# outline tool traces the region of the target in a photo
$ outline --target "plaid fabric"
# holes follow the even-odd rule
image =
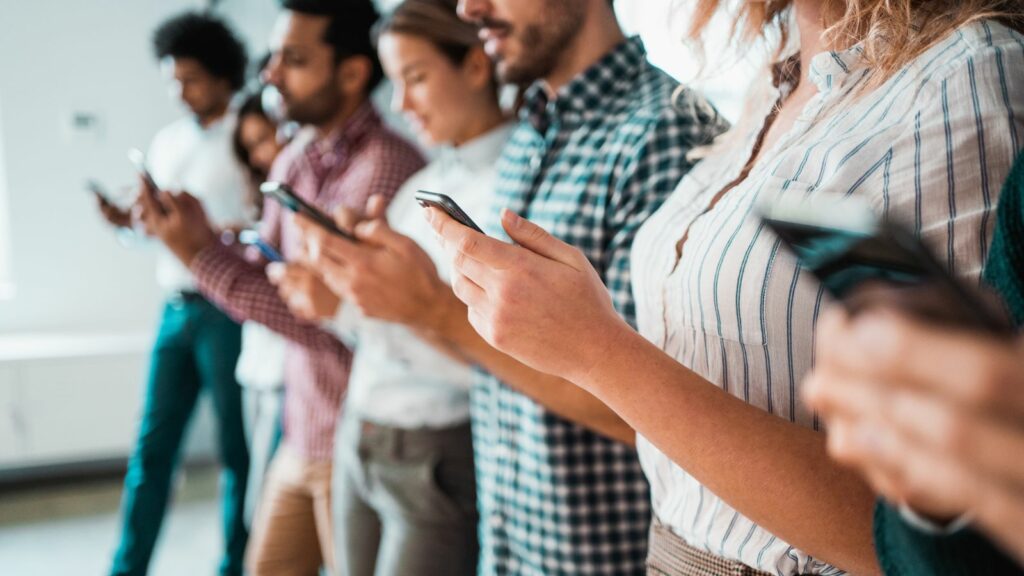
[[[264,273],[264,262],[254,250],[247,259],[223,246],[217,245],[206,249],[195,258],[191,269],[200,290],[219,307],[237,321],[255,321],[284,336],[289,340],[285,358],[285,400],[283,420],[284,442],[299,455],[308,460],[324,461],[332,459],[334,432],[351,365],[351,353],[343,344],[317,324],[303,321],[293,316]],[[390,199],[406,179],[423,167],[423,159],[416,149],[386,127],[370,103],[365,103],[344,125],[331,135],[312,140],[309,132],[299,135],[277,158],[268,179],[288,183],[299,196],[328,212],[342,204],[361,211],[371,195],[378,194]],[[287,261],[293,259],[301,247],[298,231],[289,215],[275,202],[266,202],[260,232],[267,242],[278,247]]]
[[[647,576],[670,576],[684,574],[690,576],[772,576],[768,573],[745,565],[741,562],[720,557],[709,552],[692,547],[660,522],[656,520],[651,524]]]
[[[634,322],[634,306],[630,287],[629,250],[636,230],[663,201],[692,165],[685,156],[692,147],[707,143],[727,127],[710,105],[649,64],[639,39],[628,40],[552,96],[542,83],[527,90],[519,122],[498,165],[497,206],[510,208],[584,251],[609,287],[616,307],[630,323]],[[598,435],[558,417],[492,377],[483,375],[474,388],[472,411],[481,522],[481,574],[614,575],[644,575],[650,512],[649,492],[634,449]],[[487,227],[490,234],[503,237],[496,210]]]

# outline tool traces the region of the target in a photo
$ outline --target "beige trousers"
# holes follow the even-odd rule
[[[332,465],[330,461],[308,461],[283,444],[274,456],[257,509],[250,537],[246,560],[247,570],[251,576],[317,576],[322,564],[331,574],[335,573],[331,518],[331,485]]]

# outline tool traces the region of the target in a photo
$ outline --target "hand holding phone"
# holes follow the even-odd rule
[[[301,198],[286,184],[278,182],[265,182],[260,187],[260,191],[264,196],[272,198],[290,211],[301,214],[309,218],[333,234],[354,242],[358,241],[352,234],[338,227],[332,218]]]
[[[421,190],[416,192],[415,197],[418,203],[425,208],[433,207],[441,210],[458,222],[482,234],[485,232],[470,218],[452,198],[444,194],[437,193]]]
[[[112,225],[121,228],[128,228],[132,226],[131,215],[129,211],[123,209],[112,200],[104,187],[95,180],[88,180],[85,186],[88,191],[93,194],[98,202],[98,206],[102,215],[107,222]]]
[[[128,158],[145,184],[143,193],[148,195],[153,204],[157,207],[161,214],[167,214],[166,208],[159,199],[157,195],[160,189],[151,175],[147,167],[145,155],[141,150],[134,148],[128,151]]]
[[[1010,324],[1001,312],[974,290],[949,273],[915,235],[893,222],[879,219],[867,204],[855,198],[840,199],[825,197],[796,202],[777,202],[762,208],[760,216],[765,225],[775,232],[800,261],[801,266],[819,279],[827,291],[853,312],[867,305],[878,303],[892,304],[924,319],[946,325],[979,330],[998,335],[1010,334]]]
[[[273,262],[284,262],[284,258],[280,253],[261,238],[258,231],[254,230],[242,230],[238,235],[239,242],[245,245],[255,246],[268,261]]]

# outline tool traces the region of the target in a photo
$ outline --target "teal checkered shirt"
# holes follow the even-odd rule
[[[651,65],[638,38],[622,44],[551,97],[543,83],[535,84],[525,92],[518,125],[498,164],[497,208],[508,207],[583,251],[606,282],[618,311],[633,325],[634,305],[630,284],[629,253],[636,230],[661,204],[694,163],[686,157],[692,148],[709,143],[728,126],[705,99],[681,87],[666,74]],[[481,523],[481,575],[643,575],[651,511],[648,488],[634,449],[562,419],[492,377],[483,374],[473,391],[472,412]],[[496,210],[485,228],[492,235],[503,237]]]

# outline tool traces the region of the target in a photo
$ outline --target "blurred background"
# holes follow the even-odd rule
[[[92,178],[114,190],[133,183],[133,172],[124,155],[128,147],[146,147],[157,130],[180,116],[150,48],[151,33],[162,20],[188,9],[209,8],[226,18],[244,38],[254,58],[266,51],[267,39],[278,10],[275,0],[50,0],[32,1],[0,0],[0,575],[99,574],[106,569],[115,543],[121,482],[133,438],[147,358],[162,299],[154,278],[153,250],[145,245],[124,246],[101,218],[83,183]],[[212,419],[206,397],[189,433],[185,468],[179,479],[173,511],[163,532],[151,573],[158,575],[206,573],[215,564],[220,550]],[[670,9],[675,0],[620,0],[616,6],[625,29],[643,36],[653,63],[701,88],[728,118],[736,118],[754,64],[749,62],[709,62],[709,75],[695,79],[699,65],[680,40],[686,20]],[[386,108],[388,87],[377,96]],[[384,11],[395,2],[383,1],[379,7]]]

